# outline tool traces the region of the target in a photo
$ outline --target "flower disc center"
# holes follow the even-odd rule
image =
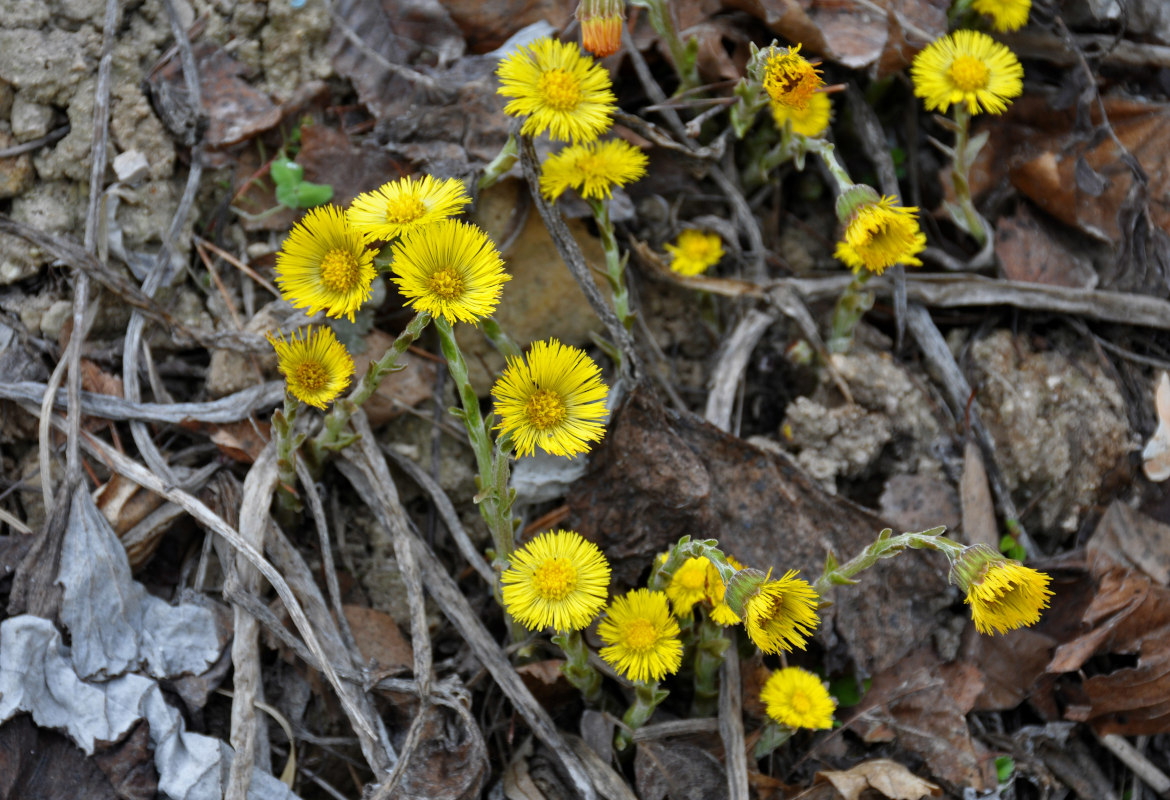
[[[552,558],[545,561],[533,571],[533,586],[537,594],[544,599],[557,601],[562,600],[566,597],[576,588],[577,576],[577,571],[570,561],[564,558]]]
[[[582,99],[580,81],[564,69],[552,69],[541,75],[538,85],[539,92],[545,103],[554,110],[563,112],[575,109]]]
[[[309,361],[297,365],[294,371],[293,380],[289,382],[309,391],[318,391],[325,387],[329,378],[327,370],[319,363],[314,361]]]
[[[799,714],[804,715],[809,713],[812,709],[812,704],[811,700],[805,692],[800,690],[797,690],[792,693],[790,700],[790,704],[793,710]]]
[[[988,67],[982,60],[966,55],[959,55],[952,63],[948,71],[948,75],[959,90],[966,92],[984,90],[988,86],[990,74]]]
[[[451,268],[439,270],[432,274],[428,280],[428,289],[435,295],[445,300],[452,300],[462,295],[465,288],[463,279],[455,269]]]
[[[387,203],[385,212],[386,222],[393,224],[405,224],[413,222],[423,216],[426,212],[426,207],[423,202],[413,195],[405,195],[390,199]]]
[[[547,430],[560,424],[567,418],[567,409],[563,400],[557,393],[544,389],[537,391],[530,397],[525,406],[525,413],[532,426],[541,431]]]
[[[628,622],[624,628],[624,642],[629,649],[638,652],[646,652],[653,648],[658,636],[654,625],[648,619],[635,619]]]
[[[357,259],[351,252],[341,249],[334,249],[327,252],[321,261],[320,274],[322,284],[331,291],[342,293],[351,291],[359,286],[361,278],[361,270]]]

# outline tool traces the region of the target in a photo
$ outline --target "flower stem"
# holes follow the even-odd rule
[[[572,630],[554,635],[551,640],[560,647],[566,656],[566,661],[561,670],[568,681],[581,692],[586,703],[594,706],[601,700],[601,676],[588,660],[589,651],[579,630]]]
[[[308,457],[313,468],[319,468],[327,451],[340,450],[354,441],[355,436],[345,430],[351,417],[374,393],[388,375],[403,368],[397,365],[398,359],[421,334],[431,320],[429,313],[419,312],[396,339],[379,360],[371,363],[364,378],[358,383],[346,398],[337,400],[325,419],[323,430],[309,444]]]
[[[479,398],[469,380],[467,364],[457,343],[450,322],[439,316],[434,322],[449,372],[458,392],[462,409],[456,413],[464,423],[477,463],[477,487],[479,491],[475,498],[493,539],[494,555],[493,566],[499,573],[508,567],[508,557],[513,553],[515,524],[511,512],[513,493],[509,488],[509,458],[511,451],[511,440],[503,435],[493,444],[488,425],[480,411]]]
[[[509,171],[518,159],[518,143],[514,133],[509,135],[508,139],[495,158],[485,168],[477,184],[477,192],[482,192],[499,181],[501,177]]]
[[[290,392],[286,391],[283,410],[277,410],[272,416],[272,428],[276,441],[277,456],[279,509],[282,516],[291,516],[302,511],[302,505],[297,491],[296,460],[297,450],[303,442],[303,435],[294,434],[295,425],[300,403]]]
[[[612,292],[615,312],[625,328],[630,331],[634,321],[634,316],[630,308],[630,297],[625,278],[625,260],[619,251],[614,229],[609,213],[608,203],[600,199],[588,199],[589,204],[598,227],[606,259],[607,278]]]
[[[812,138],[794,134],[793,139],[797,146],[798,153],[796,157],[798,168],[802,168],[801,162],[803,157],[803,153],[814,152],[819,156],[836,182],[838,195],[853,187],[854,183],[835,154],[835,148],[833,144],[822,139]]]
[[[713,716],[717,709],[719,692],[718,675],[725,652],[732,642],[725,634],[723,628],[711,620],[709,614],[701,613],[695,644],[694,679],[695,691],[691,714],[696,717]]]
[[[827,350],[831,353],[845,353],[851,349],[855,329],[862,318],[872,307],[875,299],[873,293],[864,289],[870,273],[867,269],[854,274],[854,278],[838,298],[832,314],[830,334],[826,343]]]
[[[981,248],[987,243],[988,233],[983,220],[975,208],[971,195],[969,180],[970,171],[975,154],[971,152],[970,127],[971,115],[963,103],[955,104],[955,119],[956,139],[953,152],[952,179],[955,195],[962,213],[966,230],[976,241]]]
[[[489,317],[480,321],[480,328],[498,352],[507,359],[519,359],[522,355],[522,351],[519,345],[505,332],[501,328],[494,318]]]
[[[668,6],[667,0],[631,0],[631,4],[647,9],[650,23],[654,30],[667,45],[673,63],[680,80],[678,92],[698,87],[700,83],[697,66],[697,42],[693,39],[685,44],[680,39]]]
[[[854,577],[883,559],[895,557],[907,549],[924,549],[942,551],[952,563],[963,551],[964,546],[941,535],[946,530],[944,525],[922,532],[906,533],[893,537],[890,529],[883,530],[874,542],[845,564],[838,564],[834,556],[829,555],[822,574],[817,580],[814,586],[824,605],[827,592],[832,585],[849,585],[857,583]]]
[[[635,684],[635,702],[626,710],[622,720],[627,728],[619,728],[615,736],[615,748],[619,751],[625,751],[632,742],[632,732],[643,726],[648,722],[657,706],[669,695],[668,691],[660,689],[657,681]]]

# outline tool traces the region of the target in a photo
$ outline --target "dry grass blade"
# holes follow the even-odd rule
[[[180,424],[186,421],[210,423],[228,423],[247,419],[254,411],[271,408],[279,403],[284,394],[284,382],[273,381],[208,402],[166,404],[133,402],[109,395],[81,392],[81,408],[85,415],[118,421],[132,420],[169,424]],[[0,399],[37,403],[46,395],[48,385],[35,382],[0,383]],[[67,398],[64,392],[56,392],[53,405],[59,408],[66,407]]]
[[[776,316],[751,309],[745,314],[724,342],[722,356],[716,360],[716,367],[710,379],[710,390],[704,415],[707,420],[724,431],[729,430],[737,387],[753,350],[769,327],[776,321]]]

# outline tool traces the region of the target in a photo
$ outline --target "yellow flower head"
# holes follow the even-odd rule
[[[492,389],[496,414],[500,421],[496,427],[511,435],[518,455],[533,455],[537,445],[550,454],[570,457],[589,451],[591,442],[600,441],[604,434],[606,386],[600,379],[600,368],[581,350],[553,340],[534,342],[526,358],[510,358],[506,368]]]
[[[877,197],[876,192],[868,191],[872,198],[862,202],[843,214],[848,219],[843,240],[836,245],[835,256],[856,272],[862,269],[878,274],[897,263],[920,266],[922,262],[915,256],[927,246],[925,236],[919,228],[915,215],[919,209],[915,207],[898,207],[894,197]]]
[[[509,568],[501,575],[502,595],[505,607],[511,616],[531,631],[551,626],[558,632],[585,629],[605,604],[611,569],[598,547],[572,531],[559,530],[540,535],[511,555]]]
[[[343,211],[333,204],[311,209],[290,232],[276,257],[276,281],[285,299],[296,308],[306,308],[311,315],[323,310],[330,317],[346,317],[353,322],[355,312],[370,295],[372,282],[376,274],[373,264],[373,255],[366,248],[361,233],[349,226]]]
[[[945,111],[953,104],[964,104],[971,115],[984,111],[994,114],[1002,114],[1008,106],[1007,101],[1022,94],[1023,69],[1013,52],[986,34],[970,30],[959,30],[935,41],[915,56],[911,69],[916,96],[923,98],[926,109]]]
[[[711,620],[724,627],[742,623],[741,619],[730,607],[725,601],[726,587],[715,566],[712,562],[708,561],[706,572],[706,593],[708,601],[712,604]],[[733,557],[725,554],[725,557],[729,564],[737,570],[741,570],[746,567]]]
[[[816,67],[798,53],[802,45],[798,44],[784,51],[773,47],[765,62],[762,85],[773,103],[801,110],[806,109],[817,89],[825,85]]]
[[[682,617],[691,615],[693,606],[706,598],[707,580],[707,569],[710,563],[706,558],[688,558],[672,575],[665,592],[671,602],[675,615]]]
[[[671,270],[685,276],[697,276],[721,260],[724,254],[721,238],[718,234],[686,229],[679,234],[675,244],[666,244],[665,249],[672,255]]]
[[[769,103],[776,126],[782,130],[786,122],[791,124],[793,133],[809,137],[816,137],[823,133],[829,125],[831,114],[831,101],[828,94],[818,92],[812,95],[807,105],[802,109],[775,102]]]
[[[779,580],[770,580],[771,571],[766,574],[754,569],[746,569],[737,572],[727,589],[728,593],[727,601],[732,610],[744,619],[745,628],[750,638],[763,653],[773,653],[790,650],[795,647],[803,649],[806,643],[806,636],[811,634],[819,622],[817,614],[818,594],[808,582],[796,577],[797,571],[789,571]]]
[[[601,58],[614,54],[620,49],[622,29],[624,0],[580,0],[576,15],[581,24],[582,40],[584,49],[595,56]]]
[[[436,179],[428,174],[418,178],[406,177],[385,184],[376,190],[360,194],[353,200],[347,213],[350,224],[364,235],[367,241],[391,240],[413,230],[443,220],[460,213],[470,200],[463,183],[456,179]]]
[[[1021,28],[1027,23],[1031,4],[1031,0],[974,0],[972,7],[978,12],[991,18],[994,29],[1001,32],[1015,31]]]
[[[586,199],[610,198],[614,186],[622,187],[640,178],[645,174],[648,158],[642,151],[622,139],[609,140],[568,146],[546,160],[541,169],[541,192],[549,201],[554,201],[569,188],[574,188]]]
[[[788,667],[773,672],[762,689],[760,697],[766,708],[766,713],[775,721],[791,728],[828,729],[832,727],[836,703],[818,677],[814,674],[798,667]]]
[[[503,283],[509,280],[499,253],[488,236],[476,226],[456,220],[442,220],[424,228],[418,228],[406,234],[393,245],[391,268],[395,276],[393,280],[413,308],[447,320],[473,323],[493,313],[499,301]]]
[[[521,128],[522,134],[537,135],[548,130],[552,139],[560,141],[592,141],[610,127],[616,103],[607,71],[582,54],[577,46],[542,37],[529,45],[518,49],[501,61],[496,71],[502,83],[497,93],[511,98],[504,111],[511,116],[528,116]]]
[[[677,671],[681,664],[683,649],[679,636],[680,630],[676,620],[670,613],[666,594],[642,588],[630,591],[625,596],[614,599],[598,629],[598,635],[608,645],[600,650],[601,657],[631,681],[645,682],[651,680],[657,681]]]
[[[1022,565],[1017,561],[1005,558],[995,550],[985,545],[977,545],[964,549],[952,568],[952,578],[966,593],[966,602],[971,608],[972,618],[978,631],[983,634],[1002,633],[1039,622],[1042,609],[1047,608],[1053,592],[1048,588],[1051,580],[1047,574]]]
[[[288,390],[293,396],[308,404],[322,409],[347,387],[354,370],[354,364],[346,349],[338,340],[332,329],[323,326],[294,332],[288,340],[270,334],[266,337],[276,350],[279,371],[285,376]]]

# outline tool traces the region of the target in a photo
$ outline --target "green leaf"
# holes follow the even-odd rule
[[[279,203],[289,208],[296,209],[310,208],[321,205],[331,199],[333,194],[332,186],[302,181],[290,184],[278,183],[276,187],[276,198]]]
[[[859,703],[871,684],[871,680],[859,681],[853,674],[831,681],[829,687],[830,694],[837,699],[839,707],[846,708],[855,706]]]
[[[270,167],[270,174],[277,187],[284,186],[294,186],[303,180],[303,168],[293,160],[285,157],[281,154],[272,163]]]
[[[1007,783],[1011,778],[1014,772],[1015,766],[1014,760],[1008,756],[1000,756],[995,759],[995,766],[997,774],[997,779],[1000,784]]]
[[[1027,556],[1025,548],[1015,539],[1009,535],[1004,535],[999,542],[999,548],[1002,553],[1010,558],[1021,561],[1025,560]]]

